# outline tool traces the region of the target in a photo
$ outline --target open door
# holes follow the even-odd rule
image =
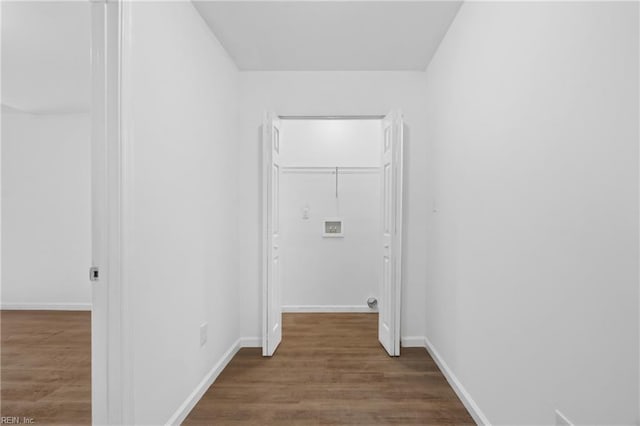
[[[381,285],[379,303],[379,329],[378,336],[380,342],[390,356],[400,356],[400,323],[401,277],[402,218],[403,172],[403,121],[400,112],[393,112],[385,116],[382,122],[383,141],[382,148],[382,174],[381,215],[382,219],[381,276]]]
[[[280,144],[280,137],[279,120],[275,114],[266,113],[263,122],[263,209],[265,209],[263,216],[263,343],[263,356],[272,356],[280,343],[282,336],[282,324],[281,291],[282,286],[281,261],[279,250],[280,238],[279,210],[280,180],[281,171],[279,158]]]

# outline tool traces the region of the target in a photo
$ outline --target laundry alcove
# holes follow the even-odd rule
[[[382,135],[380,119],[282,119],[280,126],[280,212],[282,271],[282,307],[284,312],[375,312],[366,305],[368,297],[378,297],[380,273],[379,261],[381,212],[380,205],[381,186],[380,171]]]
[[[360,292],[365,304],[373,288],[379,291],[378,339],[389,355],[400,356],[400,308],[401,294],[403,119],[399,110],[385,116],[363,117],[326,117],[306,123],[292,120],[306,120],[301,117],[285,117],[266,112],[263,124],[263,228],[265,232],[263,242],[264,257],[263,272],[263,356],[272,356],[282,339],[282,314],[284,306],[290,311],[323,312],[369,311],[367,305],[331,305],[326,303],[342,303]],[[325,305],[284,305],[283,298],[295,300],[322,300]],[[299,223],[311,221],[311,200],[318,205],[319,220],[305,224]],[[283,296],[288,286],[302,286],[291,296]],[[349,233],[349,219],[354,221],[354,232]],[[340,195],[340,178],[347,189]],[[346,291],[341,287],[352,284],[354,291]],[[371,287],[371,281],[380,284]]]

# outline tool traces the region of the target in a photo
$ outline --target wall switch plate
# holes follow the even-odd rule
[[[560,411],[556,409],[555,412],[555,425],[558,426],[574,426]]]
[[[200,325],[200,345],[201,347],[205,345],[207,341],[208,333],[208,324],[209,323],[205,322]]]

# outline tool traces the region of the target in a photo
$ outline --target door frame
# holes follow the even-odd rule
[[[123,90],[128,78],[123,72],[123,64],[128,50],[124,42],[130,28],[130,3],[119,0],[91,0],[91,86],[92,92],[91,113],[92,265],[100,270],[98,279],[92,282],[91,361],[92,369],[92,424],[133,424],[133,377],[131,345],[132,340],[127,293],[130,286],[126,285],[125,268],[127,209],[128,204],[125,184],[128,180],[130,163],[127,151],[131,147],[126,142],[125,121],[127,103],[122,102]]]
[[[261,239],[262,243],[261,258],[262,322],[262,340],[263,356],[266,356],[268,331],[267,314],[269,308],[267,296],[269,291],[268,266],[270,259],[268,231],[269,205],[268,201],[269,193],[269,176],[266,172],[267,168],[264,163],[266,158],[264,154],[265,147],[272,142],[266,139],[267,133],[264,128],[267,119],[263,119],[260,145],[262,154],[262,180],[261,203],[262,218]],[[275,114],[271,112],[265,111],[263,117],[271,115],[280,120],[383,120],[388,114],[351,115],[337,114],[333,115]],[[400,325],[402,305],[401,301],[402,293],[402,252],[400,249],[398,264],[400,266],[397,272],[398,280],[396,291],[395,303],[392,305],[393,315],[395,322],[394,330],[397,334],[396,341],[400,343]],[[401,210],[398,225],[398,232],[401,237],[404,232]],[[404,165],[405,160],[402,152],[398,161]],[[393,110],[393,114],[402,117],[402,112]],[[404,191],[400,190],[399,196],[404,198]],[[401,138],[404,138],[403,129],[400,129]],[[398,346],[397,355],[400,353]],[[403,181],[403,175],[399,179]]]

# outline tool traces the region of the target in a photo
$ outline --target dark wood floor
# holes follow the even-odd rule
[[[260,349],[244,348],[236,355],[184,422],[188,425],[289,425],[363,424],[470,425],[473,421],[425,350],[418,348],[404,348],[400,358],[388,357],[377,341],[377,316],[373,314],[284,314],[283,342],[273,358],[262,358]],[[1,311],[1,344],[0,415],[32,418],[34,423],[76,425],[91,423],[90,312],[21,311]]]
[[[354,424],[472,425],[473,421],[426,351],[421,348],[403,348],[399,358],[388,357],[377,341],[377,314],[284,314],[282,343],[272,358],[261,358],[261,349],[247,348],[240,350],[186,419],[184,425],[305,425]]]
[[[0,415],[32,418],[34,424],[61,424],[68,425],[91,424],[91,312],[47,311],[1,311],[0,316]]]

